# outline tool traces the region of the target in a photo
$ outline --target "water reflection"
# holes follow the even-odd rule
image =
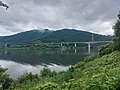
[[[4,68],[8,68],[7,73],[11,75],[9,76],[16,78],[21,75],[25,73],[26,72],[39,73],[43,68],[47,66],[47,67],[51,69],[51,70],[60,71],[68,69],[69,66],[74,64],[78,62],[84,58],[85,56],[89,55],[89,52],[88,54],[87,49],[80,50],[78,49],[79,50],[74,49],[70,50],[64,50],[64,48],[61,52],[61,49],[56,49],[58,50],[14,50],[4,51],[0,51],[0,65]],[[94,49],[90,54],[95,55],[96,53],[96,52]]]
[[[34,51],[18,50],[14,50],[12,51],[0,51],[0,59],[5,60],[9,60],[14,61],[20,63],[24,63],[32,65],[41,65],[43,63],[47,64],[52,63],[63,65],[68,65],[66,66],[73,64],[74,64],[81,60],[82,59],[84,58],[82,57],[89,55],[86,51],[81,51],[75,50],[75,54],[74,51],[74,50],[70,52],[71,51],[62,51],[62,54],[61,51],[57,50],[53,51],[54,50],[41,51],[37,50],[39,51]],[[94,52],[90,54],[95,54]]]
[[[0,60],[0,64],[2,68],[7,68],[9,69],[5,72],[10,75],[10,77],[14,78],[15,79],[21,75],[22,75],[27,72],[32,72],[34,74],[39,73],[43,68],[47,67],[51,69],[51,70],[55,70],[57,72],[66,70],[71,66],[65,66],[53,64],[47,65],[46,64],[33,66],[28,64],[24,64],[18,63],[12,61]]]

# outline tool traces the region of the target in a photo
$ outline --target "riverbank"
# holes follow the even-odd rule
[[[16,89],[14,90],[119,90],[120,88],[120,52],[113,52],[113,53],[106,55],[103,56],[99,58],[95,58],[90,56],[85,58],[84,61],[82,61],[76,64],[69,69],[69,70],[57,73],[54,71],[49,71],[51,70],[47,68],[40,72],[42,73],[40,74],[33,75],[30,73],[25,74],[19,78],[18,79],[16,82],[17,82],[14,88]]]

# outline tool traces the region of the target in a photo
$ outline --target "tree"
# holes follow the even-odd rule
[[[118,19],[116,23],[113,27],[114,31],[114,35],[115,33],[113,40],[114,50],[116,50],[120,51],[120,13],[119,11],[118,18]]]
[[[1,0],[0,2],[0,6],[6,7],[6,11],[9,7],[6,3],[5,5]]]

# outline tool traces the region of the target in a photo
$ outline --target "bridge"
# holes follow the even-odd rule
[[[65,46],[65,44],[69,46],[70,44],[74,44],[75,49],[77,46],[77,44],[87,44],[88,46],[88,51],[90,54],[91,50],[91,44],[100,43],[112,43],[112,41],[94,41],[90,42],[66,42],[56,43],[60,45],[61,45],[62,48],[64,44]]]
[[[97,44],[102,43],[112,43],[112,41],[95,41],[94,38],[94,34],[92,32],[91,37],[91,41],[85,42],[60,42],[54,43],[56,42],[48,43],[41,43],[44,45],[57,45],[61,47],[64,47],[65,45],[70,46],[70,44],[74,44],[75,49],[77,46],[77,44],[87,44],[88,49],[88,53],[92,52],[91,51],[91,44],[99,43]]]
[[[78,46],[78,44],[87,44],[88,53],[92,52],[91,51],[91,44],[97,44],[95,43],[100,44],[104,43],[102,44],[106,43],[104,44],[108,43],[112,43],[112,41],[94,41],[90,42],[60,42],[56,43],[58,42],[45,43],[41,43],[41,45],[45,45],[49,46],[53,45],[52,46],[56,45],[62,48],[63,47],[68,46],[68,47],[72,45],[73,45],[74,48],[77,48]]]

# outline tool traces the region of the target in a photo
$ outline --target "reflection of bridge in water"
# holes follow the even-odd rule
[[[62,47],[60,48],[67,46],[68,47],[72,45],[74,46],[72,47],[76,48],[78,44],[87,44],[88,49],[88,53],[92,52],[91,51],[91,44],[101,44],[112,43],[112,41],[94,41],[90,42],[62,42],[54,43],[56,42],[52,43],[40,43],[43,45],[47,45],[47,46],[51,45],[49,46],[53,45],[51,46],[56,45]],[[76,50],[77,49],[75,49],[75,50]]]

